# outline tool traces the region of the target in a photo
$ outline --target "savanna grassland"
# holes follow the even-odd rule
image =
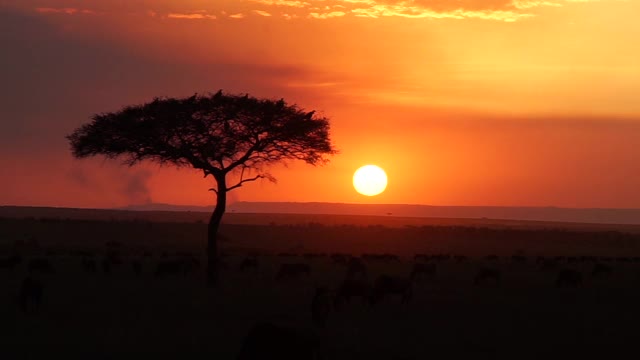
[[[75,215],[34,214],[0,218],[0,308],[2,349],[13,358],[39,358],[65,353],[103,357],[183,358],[200,354],[218,359],[233,359],[239,354],[245,336],[256,322],[267,321],[313,338],[325,359],[424,359],[434,355],[483,357],[538,358],[567,351],[575,355],[596,351],[634,349],[640,317],[640,236],[636,227],[499,221],[493,220],[414,219],[319,216],[229,214],[223,226],[221,288],[212,291],[204,286],[206,216],[190,213],[191,218],[151,219],[122,212],[116,215],[77,209]],[[428,271],[412,277],[410,294],[379,293],[376,298],[354,296],[349,302],[339,290],[354,263],[364,267],[366,274],[356,274],[360,281],[374,285],[381,275],[406,280],[419,263]],[[318,287],[327,288],[332,305],[324,328],[313,322],[311,302]],[[21,308],[21,287],[27,274],[43,284],[41,306]],[[279,277],[282,264],[303,264],[310,272]],[[190,264],[173,270],[169,264]],[[564,269],[573,276],[561,278]],[[296,339],[280,339],[287,345]]]

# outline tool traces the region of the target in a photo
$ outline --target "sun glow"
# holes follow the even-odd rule
[[[353,185],[357,192],[363,195],[370,196],[374,196],[383,192],[387,186],[387,175],[383,169],[374,165],[366,165],[359,168],[355,173],[353,177]]]

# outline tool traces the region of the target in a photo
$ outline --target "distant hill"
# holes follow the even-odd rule
[[[638,221],[626,223],[583,222],[569,221],[565,222],[555,221],[500,219],[485,217],[429,217],[388,215],[327,214],[321,212],[328,211],[340,212],[340,205],[327,210],[316,203],[312,210],[299,209],[298,206],[304,206],[309,204],[296,204],[288,209],[280,208],[267,208],[283,211],[297,210],[309,213],[279,213],[263,212],[259,213],[239,212],[245,210],[260,210],[251,203],[239,203],[223,217],[223,225],[294,225],[298,224],[307,225],[311,223],[333,226],[340,225],[401,227],[412,226],[455,226],[522,229],[548,229],[555,228],[580,231],[618,231],[630,233],[640,233],[640,225]],[[50,219],[104,221],[142,221],[172,223],[192,223],[207,224],[212,213],[197,210],[210,209],[210,207],[161,205],[156,208],[165,210],[130,210],[134,209],[155,209],[154,204],[143,207],[129,207],[129,210],[115,209],[90,209],[14,206],[0,206],[0,225],[7,224],[2,222],[7,219]],[[371,205],[359,205],[355,207],[361,211],[373,211]],[[166,209],[188,209],[185,211],[174,211]],[[321,213],[312,213],[313,209]]]
[[[176,205],[160,203],[149,203],[151,204],[132,205],[125,207],[115,209],[115,210],[136,211],[168,211],[175,212],[179,211],[196,212],[208,212],[206,213],[213,212],[214,206],[202,206],[180,205]]]
[[[255,214],[267,218],[273,218],[279,214],[288,216],[295,215],[373,216],[381,219],[386,218],[395,223],[402,218],[414,218],[422,224],[422,219],[476,219],[483,223],[492,220],[601,224],[640,225],[640,209],[588,209],[545,207],[493,207],[471,206],[442,206],[387,204],[302,203],[284,202],[236,202],[228,206],[225,220],[240,221],[235,215]],[[160,221],[207,221],[214,206],[199,206],[160,204],[153,204],[136,205],[115,209],[67,209],[0,206],[0,216],[17,217],[33,216],[38,217],[47,217],[52,216],[74,218],[98,217],[103,218],[152,219]]]
[[[482,206],[442,206],[391,204],[356,204],[332,203],[253,202],[237,202],[228,207],[228,212],[247,213],[316,214],[392,216],[407,217],[456,218],[520,220],[609,224],[640,224],[640,209],[592,209],[545,207],[504,207]]]

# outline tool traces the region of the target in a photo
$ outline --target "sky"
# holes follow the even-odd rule
[[[270,169],[279,182],[254,182],[230,193],[229,201],[274,201],[469,205],[640,208],[640,47],[636,44],[640,34],[640,0],[197,0],[0,0],[0,205],[23,205],[105,208],[153,202],[198,205],[213,204],[212,180],[195,171],[145,164],[130,168],[104,158],[73,160],[65,136],[97,114],[152,100],[156,96],[188,96],[221,90],[284,100],[331,118],[332,141],[341,153],[319,168],[293,162]],[[353,172],[364,164],[375,164],[385,169],[390,180],[386,192],[374,197],[361,196],[352,187]]]

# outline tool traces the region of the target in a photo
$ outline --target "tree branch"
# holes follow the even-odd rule
[[[230,191],[237,188],[241,187],[243,183],[248,182],[252,182],[265,177],[262,175],[256,175],[256,176],[251,178],[245,179],[241,179],[237,184],[226,189],[226,191]]]
[[[259,148],[260,144],[260,142],[256,142],[250,147],[244,155],[237,160],[233,162],[227,167],[222,170],[226,173],[227,173],[232,170],[236,167],[242,164],[247,161],[252,154]]]

